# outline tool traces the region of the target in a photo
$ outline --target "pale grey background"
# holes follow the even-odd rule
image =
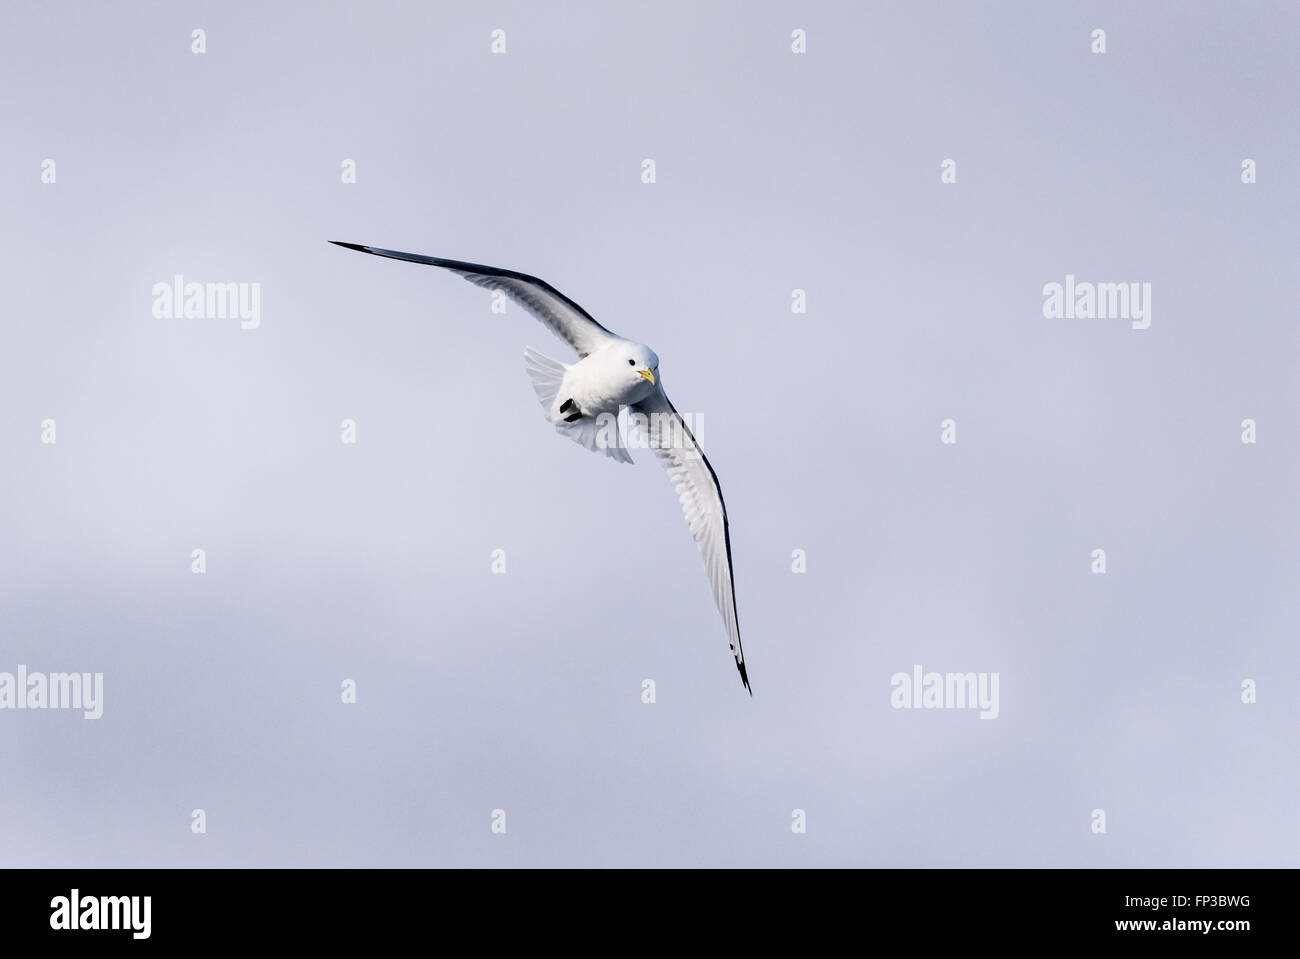
[[[0,669],[104,671],[107,703],[98,723],[59,712],[0,712],[0,860],[9,865],[1296,865],[1298,488],[1296,4],[661,3],[103,4],[7,3],[0,50],[5,315],[0,367]],[[542,275],[618,331],[652,344],[676,405],[705,415],[700,437],[723,481],[732,520],[739,604],[755,697],[744,696],[676,498],[651,456],[628,468],[586,454],[545,425],[521,365],[524,344],[571,356],[520,309],[494,317],[483,292],[450,275],[330,248],[334,238],[492,263]],[[918,662],[932,669],[1001,672],[1001,718],[890,709],[889,676]],[[152,318],[150,286],[178,272],[193,280],[261,282],[263,327]],[[1044,320],[1041,287],[1070,272],[1085,280],[1153,283],[1153,326],[1139,334],[1122,321]],[[938,443],[942,418],[958,419],[958,446]],[[1092,548],[1108,549],[1110,573],[1089,575]],[[508,810],[508,836],[489,834],[492,808]],[[343,417],[359,421],[358,446],[339,443]],[[1241,158],[1258,160],[1259,184],[1239,183]],[[489,54],[490,30],[507,29],[509,54]],[[38,443],[43,418],[58,420],[58,446]],[[342,678],[358,680],[359,704],[339,704]],[[1239,442],[1242,418],[1259,421],[1259,445]],[[208,549],[208,575],[189,573],[192,548]],[[808,55],[789,52],[793,27],[808,29]],[[508,575],[489,574],[493,548],[508,550]],[[1109,53],[1088,52],[1093,27],[1108,30]],[[338,182],[343,157],[357,159],[359,183]],[[1238,702],[1245,677],[1259,681],[1258,705]],[[939,184],[943,158],[958,160],[958,184]],[[190,834],[192,808],[208,811],[208,835]],[[208,53],[190,54],[191,28],[207,29]],[[790,573],[791,549],[808,550],[808,574]],[[807,316],[789,312],[794,287],[808,290]],[[658,681],[658,704],[640,704],[642,678]],[[793,808],[808,810],[808,835],[791,835]],[[640,184],[642,158],[657,160],[659,183]],[[57,185],[39,183],[44,157],[58,161]],[[1110,815],[1106,837],[1089,832],[1095,807]]]

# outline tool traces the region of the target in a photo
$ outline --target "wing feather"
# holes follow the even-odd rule
[[[331,240],[335,245],[379,256],[440,267],[452,271],[480,287],[503,292],[539,320],[556,335],[573,347],[580,357],[584,357],[615,337],[578,304],[541,279],[522,273],[479,264],[396,251]]]
[[[632,407],[646,418],[637,427],[647,431],[651,448],[664,467],[676,491],[689,528],[700,550],[711,589],[728,634],[731,649],[744,686],[752,694],[743,655],[735,596],[728,517],[718,478],[688,426],[660,388],[647,400]]]

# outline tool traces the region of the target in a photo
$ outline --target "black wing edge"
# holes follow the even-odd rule
[[[340,241],[327,241],[341,247],[378,256],[435,266],[461,272],[514,279],[533,284],[554,295],[604,332],[614,335],[597,321],[580,305],[545,281],[534,276],[506,269],[468,262],[397,251]]]
[[[752,691],[743,658],[743,649],[734,581],[734,568],[729,529],[729,520],[721,485],[716,473],[690,428],[667,396],[660,391],[671,410],[677,416],[682,427],[693,442],[709,472],[718,495],[722,510],[729,579],[731,583],[733,614],[737,630],[737,644],[740,655],[735,661],[745,689],[752,699]]]

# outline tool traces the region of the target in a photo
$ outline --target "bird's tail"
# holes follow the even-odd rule
[[[542,354],[530,347],[526,347],[524,356],[526,369],[538,398],[547,414],[549,420],[552,416],[557,396],[567,370],[566,365]]]

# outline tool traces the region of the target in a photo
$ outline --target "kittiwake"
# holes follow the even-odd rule
[[[742,649],[736,605],[728,518],[718,478],[690,429],[664,393],[657,354],[648,347],[611,333],[573,300],[536,277],[506,269],[331,240],[342,247],[379,256],[440,267],[452,271],[480,287],[501,292],[513,299],[577,352],[579,361],[572,365],[552,360],[529,347],[525,351],[525,366],[549,421],[561,432],[591,451],[601,452],[620,462],[633,462],[615,429],[606,429],[627,406],[638,426],[649,433],[647,438],[675,488],[689,528],[700,550],[713,594],[727,631],[731,650],[745,688],[752,696]]]

